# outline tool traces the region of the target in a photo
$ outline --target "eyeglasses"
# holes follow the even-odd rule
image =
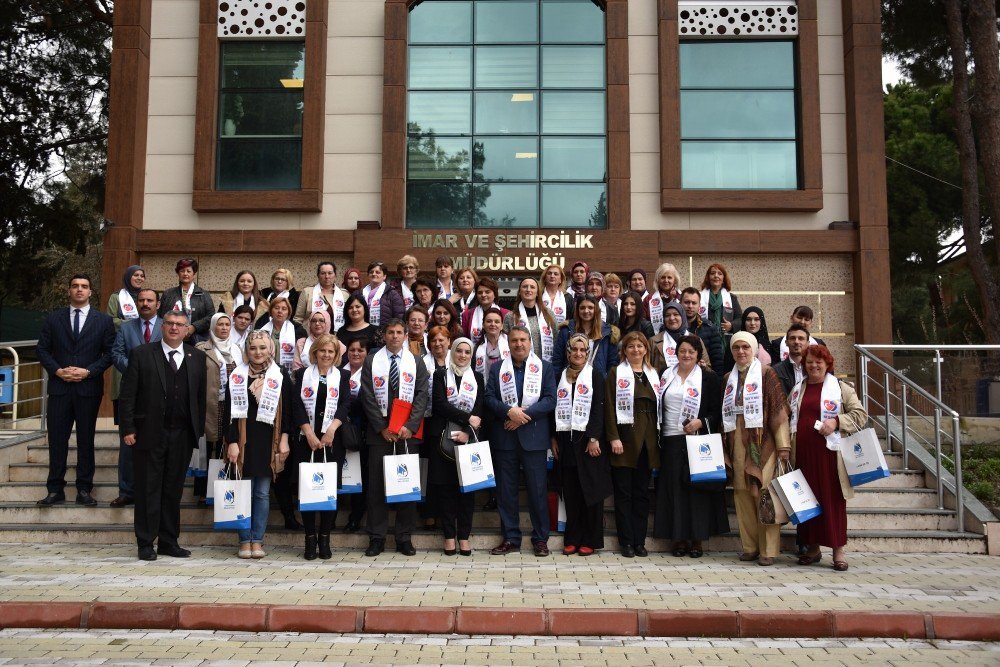
[[[180,328],[188,326],[187,323],[173,322],[163,322],[163,326],[170,328]]]
[[[276,277],[272,280],[275,282],[287,282],[287,278],[281,277]]]

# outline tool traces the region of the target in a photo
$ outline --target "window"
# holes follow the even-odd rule
[[[797,189],[799,185],[797,148],[796,87],[794,41],[688,41],[680,43],[680,88],[681,184],[684,189]]]
[[[406,220],[407,227],[496,227],[607,227],[607,138],[604,10],[588,0],[426,0],[411,9],[408,21]]]
[[[220,76],[216,190],[261,190],[298,189],[301,183],[303,94],[305,51],[304,42],[221,42],[221,67]]]

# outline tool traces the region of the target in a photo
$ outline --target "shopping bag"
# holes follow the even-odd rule
[[[345,460],[341,470],[341,485],[338,491],[338,495],[343,494],[356,494],[361,493],[363,486],[361,464],[361,457],[359,451],[347,451]]]
[[[496,488],[496,483],[489,441],[481,441],[477,441],[455,446],[455,458],[460,489],[464,494],[487,488]]]
[[[408,447],[404,441],[404,454],[400,455],[395,454],[384,456],[382,461],[384,476],[386,503],[414,502],[421,500],[420,461],[418,454],[408,454]]]
[[[214,529],[219,530],[249,530],[251,523],[251,512],[252,490],[250,480],[236,479],[228,479],[229,466],[226,467],[226,479],[218,479],[213,482],[215,499],[213,508],[214,520]],[[236,468],[237,478],[240,470]]]
[[[761,500],[767,495],[767,505],[773,513],[774,518],[773,525],[784,525],[789,523],[789,517],[781,501],[777,499],[777,494],[769,487],[766,489],[761,489]],[[792,470],[791,465],[789,462],[779,458],[777,462],[775,474],[777,476],[783,475]],[[759,514],[763,514],[759,508]]]
[[[298,472],[298,484],[299,510],[303,512],[308,511],[337,511],[337,463],[326,461],[326,448],[323,448],[323,462],[314,462],[314,450],[310,456],[310,462],[300,462]]]
[[[890,473],[879,440],[873,428],[867,428],[849,436],[842,436],[840,442],[840,448],[851,486],[856,487],[880,479],[889,477]]]
[[[690,479],[691,483],[722,482],[726,481],[726,473],[722,439],[719,433],[703,435],[686,435],[687,454],[690,473]]]
[[[771,488],[785,510],[792,524],[797,525],[822,514],[822,510],[815,496],[801,471],[802,470],[793,470],[785,474],[775,477],[771,484]]]
[[[546,470],[554,470],[555,459],[554,454],[552,449],[548,449],[546,453]]]
[[[208,465],[208,450],[205,436],[201,436],[196,447],[192,452],[186,476],[191,477],[206,477]]]
[[[563,533],[566,529],[566,523],[567,519],[566,512],[566,508],[564,499],[561,495],[559,498],[557,516],[557,530]]]
[[[208,464],[208,469],[207,474],[208,480],[206,492],[206,505],[214,505],[214,480],[223,480],[227,478],[225,467],[226,462],[221,459],[211,459]]]
[[[413,406],[412,403],[397,398],[392,401],[392,408],[390,414],[388,428],[390,432],[398,434],[403,427],[410,418]],[[422,418],[419,425],[413,436],[415,439],[422,440],[424,429],[424,421]]]

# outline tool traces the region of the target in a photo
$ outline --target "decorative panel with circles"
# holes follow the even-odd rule
[[[306,0],[218,0],[218,36],[223,38],[260,39],[272,39],[303,38],[305,34],[306,10]]]
[[[679,36],[686,37],[724,38],[729,37],[779,37],[796,36],[798,32],[798,9],[796,3],[789,0],[781,2],[774,1],[760,2],[687,2],[682,0],[678,7]]]

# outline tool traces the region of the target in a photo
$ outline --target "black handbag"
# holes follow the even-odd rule
[[[364,443],[365,438],[364,434],[360,428],[351,422],[347,421],[342,424],[338,430],[345,450],[350,451],[359,451]]]
[[[455,447],[466,443],[459,443],[452,439],[450,434],[454,431],[461,431],[469,434],[469,443],[478,442],[478,438],[474,429],[470,426],[463,426],[454,422],[448,421],[443,431],[439,440],[439,450],[442,457],[449,461],[455,462]]]

